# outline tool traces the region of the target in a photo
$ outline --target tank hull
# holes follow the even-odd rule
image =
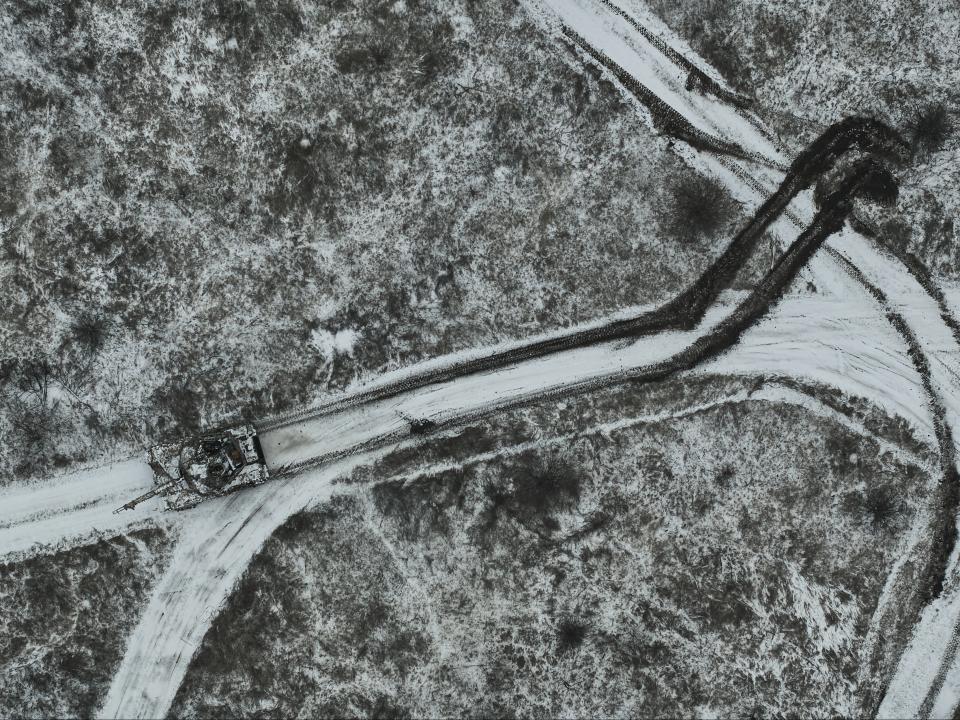
[[[155,445],[148,450],[148,461],[154,472],[155,490],[164,497],[169,510],[188,510],[209,498],[223,496],[244,488],[259,485],[269,479],[270,475],[255,428],[249,424],[197,436],[180,443]]]

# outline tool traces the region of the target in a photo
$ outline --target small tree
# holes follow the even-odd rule
[[[672,196],[666,215],[668,230],[679,239],[707,237],[719,230],[732,215],[733,201],[727,192],[717,183],[706,177],[690,173],[675,181],[671,188]]]
[[[104,344],[108,333],[107,321],[103,317],[89,313],[84,313],[74,320],[72,327],[73,336],[77,343],[92,354],[100,350]]]
[[[925,107],[917,109],[908,124],[908,133],[914,152],[930,153],[940,149],[954,130],[954,123],[946,107],[942,103],[926,105]]]
[[[877,528],[883,528],[888,526],[897,514],[897,508],[893,490],[887,485],[872,488],[867,491],[864,503],[864,507],[870,519],[872,525]]]
[[[556,632],[557,649],[558,653],[565,653],[574,650],[582,644],[586,637],[588,629],[586,625],[572,618],[565,618],[558,624]]]

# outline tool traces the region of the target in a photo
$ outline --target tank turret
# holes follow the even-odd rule
[[[263,483],[270,477],[256,430],[252,425],[243,425],[190,438],[181,443],[156,445],[148,450],[148,462],[154,473],[154,489],[122,506],[117,510],[131,509],[141,502],[156,495],[163,495],[170,509],[180,510],[195,506],[205,499],[224,495],[242,488]]]

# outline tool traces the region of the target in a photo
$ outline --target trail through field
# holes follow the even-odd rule
[[[763,229],[775,232],[785,247],[795,242],[798,224],[809,236],[796,263],[805,265],[800,283],[793,282],[793,265],[773,269],[765,295],[727,293],[674,327],[655,321],[640,334],[609,337],[589,331],[583,343],[568,345],[517,343],[518,352],[488,364],[489,353],[463,353],[393,374],[319,408],[268,423],[261,437],[270,467],[299,467],[303,471],[226,498],[209,501],[179,516],[180,541],[130,640],[101,712],[104,717],[162,717],[168,712],[190,662],[214,618],[257,550],[285,519],[306,506],[330,498],[336,478],[399,443],[418,442],[410,422],[429,421],[440,427],[534,400],[589,390],[629,379],[652,379],[680,370],[802,378],[867,398],[889,413],[906,418],[918,436],[944,453],[944,442],[957,446],[951,429],[960,423],[960,387],[956,371],[960,350],[948,317],[909,269],[848,228],[834,234],[827,244],[864,275],[861,282],[830,253],[814,253],[833,226],[821,227],[809,188],[790,194],[788,210],[765,219]],[[631,77],[691,128],[695,137],[719,140],[723,151],[712,155],[678,143],[677,151],[695,167],[722,180],[747,207],[762,208],[783,181],[788,154],[771,142],[759,121],[723,95],[711,95],[688,86],[689,68],[679,68],[676,57],[652,40],[663,28],[646,33],[637,29],[653,19],[630,19],[605,0],[557,0],[533,9],[560,42],[573,42],[584,63],[597,63],[649,120],[649,110],[624,81]],[[100,472],[108,481],[105,487],[84,474],[61,499],[48,487],[13,488],[0,497],[0,546],[7,552],[27,552],[80,538],[85,525],[113,533],[149,519],[161,503],[158,499],[131,514],[112,515],[114,507],[150,486],[149,470],[134,460]],[[926,683],[916,711],[937,692],[937,678],[919,681],[908,649],[887,698],[914,698],[896,688]],[[947,657],[949,640],[924,634],[924,623],[939,629],[948,613],[932,615],[929,605],[916,635],[926,656]],[[808,281],[819,289],[815,297],[790,295],[757,322],[786,287],[804,287]],[[954,554],[941,604],[957,593]],[[938,664],[937,677],[949,677],[952,659]],[[845,198],[838,198],[832,223],[843,214]],[[884,287],[883,299],[871,292],[869,282]],[[909,333],[890,320],[901,317]]]
[[[721,307],[708,314],[701,329],[642,339],[630,344],[614,343],[573,351],[437,386],[415,389],[402,396],[346,409],[310,420],[306,425],[292,425],[264,434],[271,462],[293,462],[325,455],[343,458],[284,480],[204,504],[187,513],[178,548],[130,642],[101,714],[105,717],[161,717],[169,710],[191,659],[228,594],[259,547],[288,516],[329,493],[333,479],[358,463],[368,462],[388,448],[383,439],[412,441],[406,417],[433,417],[440,421],[474,415],[504,404],[609,378],[641,363],[658,364],[726,316]],[[850,304],[799,297],[778,307],[778,312],[748,332],[742,344],[698,372],[729,371],[735,367],[748,374],[800,376],[818,382],[841,381],[883,399],[891,412],[910,414],[918,436],[932,438],[932,418],[911,410],[920,382],[893,332],[873,313],[851,316]],[[796,323],[820,318],[820,330],[796,356],[797,344],[781,342],[787,332],[792,338]],[[885,338],[893,349],[878,349],[877,336]],[[828,317],[829,310],[845,310],[847,318]],[[878,375],[886,377],[885,388],[873,385]],[[738,363],[737,352],[748,352]]]
[[[122,516],[112,512],[127,500],[153,487],[153,475],[143,458],[131,458],[38,482],[11,485],[0,491],[0,557],[9,560],[23,555],[55,550],[92,538],[103,536],[111,537],[144,524],[156,524],[156,507],[143,506]]]
[[[309,470],[276,485],[268,484],[208,503],[185,513],[180,542],[160,583],[153,590],[150,603],[133,634],[100,715],[104,718],[162,717],[168,712],[191,660],[224,601],[257,550],[286,518],[303,508],[323,502],[337,489],[332,482],[358,464],[369,463],[390,448],[381,447]],[[640,418],[627,418],[601,428],[610,432],[633,424],[683,416],[710,406],[748,400],[798,404],[861,433],[865,429],[846,416],[824,407],[812,398],[772,384],[753,393],[745,391],[725,400]],[[822,355],[824,376],[845,370],[831,345],[820,345],[828,351]],[[769,366],[784,369],[791,363],[791,357],[778,357],[768,356]],[[336,435],[337,415],[326,417],[331,435]],[[898,456],[903,452],[880,439],[881,446]],[[779,344],[770,337],[761,347],[774,350]],[[909,365],[904,365],[907,380],[902,387],[910,392]],[[844,336],[842,323],[835,325],[836,339]],[[903,454],[900,459],[912,463],[918,459]],[[315,429],[321,432],[323,419],[316,419]],[[345,438],[350,439],[350,426],[344,425]],[[350,492],[352,486],[339,486],[342,492]],[[700,372],[712,372],[707,365]]]
[[[595,52],[584,52],[584,61],[597,64],[596,51],[612,61],[689,122],[723,139],[776,160],[784,157],[758,119],[720,96],[689,87],[689,71],[661,46],[682,47],[682,43],[639,2],[619,5],[610,0],[529,0],[532,11],[540,17],[547,31],[567,42],[571,27]],[[957,362],[960,333],[948,307],[929,291],[929,280],[867,238],[846,227],[826,243],[861,274],[865,282],[882,289],[884,297],[879,309],[911,344],[911,358],[923,372],[927,395],[943,411],[936,428],[943,461],[944,484],[957,483],[955,460],[960,439],[954,430],[960,426],[960,385]],[[880,708],[880,715],[892,717],[916,717],[932,712],[951,714],[956,706],[957,690],[943,691],[944,678],[960,676],[960,653],[956,652],[954,612],[944,612],[942,605],[960,603],[960,558],[951,543],[957,520],[955,506],[943,507],[943,542],[950,542],[941,561],[935,559],[942,588],[941,598],[926,606]],[[692,164],[724,182],[741,199],[757,198],[777,183],[777,172],[769,166],[750,167],[742,159],[699,153],[681,146],[679,152]],[[829,253],[822,253],[809,264],[809,278],[817,287],[829,287],[841,296],[853,284],[843,276],[843,265]],[[654,127],[657,108],[644,105],[641,98],[618,78],[609,63],[604,73]],[[805,224],[814,213],[811,195],[791,205],[792,215]],[[709,66],[687,50],[684,54],[702,69]],[[944,487],[944,498],[954,497],[954,488]],[[660,46],[650,38],[661,38]],[[930,662],[938,668],[931,673]]]
[[[121,666],[116,672],[100,716],[115,718],[160,718],[166,715],[192,658],[228,595],[258,549],[284,520],[311,502],[322,502],[331,496],[333,479],[368,457],[355,457],[298,475],[282,483],[264,485],[206,503],[201,511],[188,512],[169,566],[153,591],[148,604],[129,640]]]
[[[795,295],[786,297],[769,316],[748,331],[733,349],[696,371],[717,374],[786,377],[839,388],[869,400],[888,413],[908,419],[916,435],[933,443],[933,424],[928,412],[915,401],[922,382],[907,358],[905,345],[871,307],[863,293],[858,299]],[[264,448],[271,467],[277,468],[286,463],[340,456],[361,447],[382,446],[410,439],[409,418],[427,418],[442,423],[491,411],[495,407],[590,382],[604,383],[611,375],[658,360],[696,335],[676,332],[672,345],[648,337],[629,344],[609,343],[424,388],[365,405],[341,402],[341,410],[262,433]],[[160,498],[146,502],[133,511],[113,512],[123,503],[152,487],[152,473],[143,458],[133,458],[39,483],[11,486],[0,492],[0,556],[9,561],[20,556],[59,549],[88,540],[115,535],[160,520],[175,522],[182,514],[157,514],[165,506]],[[723,318],[737,305],[737,295],[723,296],[714,313]],[[417,373],[417,365],[379,379],[386,384]],[[429,366],[460,363],[461,354],[430,361]]]

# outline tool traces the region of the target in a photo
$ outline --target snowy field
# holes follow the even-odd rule
[[[592,0],[334,6],[270,0],[203,7],[5,8],[0,19],[7,82],[0,90],[5,116],[0,275],[14,290],[0,325],[3,471],[0,489],[0,592],[5,602],[0,714],[27,716],[177,717],[326,715],[801,716],[953,717],[960,701],[960,548],[955,546],[960,485],[960,288],[955,281],[952,170],[951,84],[935,72],[957,14],[936,4],[881,3],[880,16],[908,18],[899,36],[886,21],[864,30],[861,60],[877,70],[850,69],[847,91],[835,68],[853,66],[849,33],[863,7],[814,11],[744,2],[740,16],[714,4]],[[895,154],[861,133],[800,188],[741,259],[740,273],[689,324],[537,354],[470,373],[461,369],[649,314],[704,276],[736,231],[755,222],[776,190],[795,182],[803,164],[791,164],[825,127],[850,113],[850,93],[907,139]],[[118,506],[153,487],[145,446],[241,418],[256,423],[273,482],[174,513],[157,497],[118,514]],[[732,342],[687,367],[684,361],[725,333],[832,206],[844,222]],[[900,191],[892,208],[839,192],[867,160],[893,173]],[[903,54],[926,52],[924,62],[883,75],[892,35]],[[805,11],[807,24],[786,50],[772,38]],[[915,112],[887,88],[895,75]]]

